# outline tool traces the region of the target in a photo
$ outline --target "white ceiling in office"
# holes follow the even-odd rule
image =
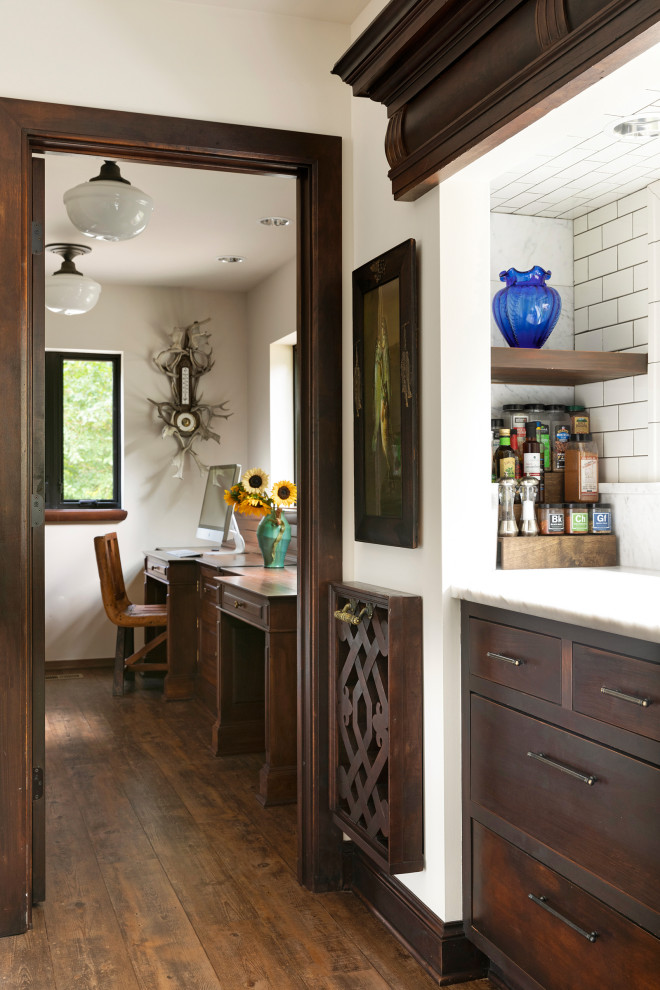
[[[531,153],[491,181],[491,203],[494,212],[573,219],[645,187],[651,182],[660,178],[660,137],[635,145],[618,139],[612,132],[612,127],[623,119],[635,116],[660,116],[660,45],[607,76],[530,127],[537,136]]]
[[[77,259],[77,269],[101,282],[153,286],[174,286],[223,291],[248,291],[296,255],[296,179],[283,176],[248,175],[120,161],[122,176],[154,199],[154,212],[148,228],[134,239],[113,244],[85,238],[69,221],[61,198],[66,190],[97,175],[103,159],[86,156],[46,154],[46,243],[83,243],[93,248],[90,255]],[[289,227],[265,227],[257,221],[266,216],[289,217]],[[46,273],[58,270],[61,258],[46,254]],[[223,255],[244,256],[244,263],[224,264],[216,259]]]
[[[178,2],[203,4],[208,5],[296,16],[339,23],[351,24],[371,0],[178,0]]]

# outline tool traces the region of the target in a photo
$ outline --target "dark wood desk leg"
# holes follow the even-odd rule
[[[263,631],[244,623],[232,616],[228,616],[219,610],[218,626],[217,673],[217,717],[212,730],[211,750],[214,756],[232,755],[241,753],[260,752],[264,750],[264,699],[263,694],[264,662]]]
[[[194,683],[197,663],[198,569],[195,561],[179,561],[168,564],[168,579],[167,600],[168,622],[167,652],[169,669],[164,681],[164,700],[180,700],[192,698],[194,694]]]
[[[258,800],[265,806],[296,802],[297,796],[297,754],[296,737],[297,713],[297,636],[295,631],[287,632],[273,632],[266,635],[266,762],[260,771]]]

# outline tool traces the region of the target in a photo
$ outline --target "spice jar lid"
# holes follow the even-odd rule
[[[585,510],[589,507],[583,503],[572,503],[568,502],[563,504],[566,509],[578,509]]]
[[[557,510],[565,508],[564,507],[564,503],[559,502],[561,503],[550,503],[548,507],[551,509]]]
[[[504,422],[505,421],[501,418],[492,418],[491,421],[491,428],[495,428],[502,427]]]
[[[546,408],[545,404],[535,403],[530,403],[523,406],[524,409],[536,409],[545,410]]]
[[[523,405],[518,403],[512,404],[504,404],[501,408],[505,411],[518,411],[523,409]]]
[[[589,506],[591,511],[596,511],[611,510],[611,504],[607,503],[602,503],[593,503]]]
[[[580,434],[570,434],[570,442],[590,442],[592,439],[592,433],[582,433]]]
[[[586,407],[579,405],[569,405],[565,407],[567,411],[572,413],[575,412],[584,412]]]
[[[547,405],[546,408],[547,411],[567,411],[567,406],[563,404],[553,404],[551,405]]]

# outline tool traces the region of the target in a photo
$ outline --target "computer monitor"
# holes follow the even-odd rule
[[[215,552],[240,553],[244,552],[245,542],[239,531],[234,515],[234,506],[226,503],[224,499],[225,489],[229,489],[240,480],[241,468],[239,464],[210,466],[196,535],[197,539],[208,540],[221,544]]]

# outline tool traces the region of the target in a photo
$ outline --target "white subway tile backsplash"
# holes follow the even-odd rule
[[[634,456],[647,456],[648,452],[648,427],[640,429],[634,431]]]
[[[633,380],[634,390],[634,401],[646,401],[648,398],[648,374],[635,376]]]
[[[578,235],[574,239],[574,257],[577,259],[602,251],[602,228],[598,227]]]
[[[617,248],[618,256],[618,268],[623,268],[635,265],[647,260],[648,254],[648,240],[646,235],[641,236],[619,244]]]
[[[634,321],[634,346],[648,345],[649,341],[649,322],[648,317],[646,317]]]
[[[629,457],[621,457],[619,460],[619,482],[644,482],[648,480],[648,457],[644,456],[633,456]]]
[[[594,433],[592,430],[592,439],[596,444],[599,459],[603,458],[604,443],[603,438],[604,435],[601,433]]]
[[[633,322],[626,322],[610,327],[603,328],[603,351],[617,351],[629,348],[634,346]]]
[[[619,216],[645,208],[647,205],[647,199],[646,190],[642,189],[630,195],[619,200],[617,204]]]
[[[632,214],[633,218],[633,238],[648,233],[648,210],[645,207]]]
[[[603,249],[619,244],[632,238],[632,214],[627,214],[602,226],[602,245]]]
[[[633,267],[634,278],[633,285],[634,291],[648,288],[648,262],[644,262]]]
[[[619,421],[619,428],[623,430],[635,430],[647,428],[649,420],[648,415],[648,402],[635,402],[627,404],[618,405]]]
[[[593,211],[586,216],[588,228],[592,228],[604,224],[617,218],[618,214],[616,201],[608,205]]]
[[[575,341],[575,350],[603,351],[602,342],[602,330],[599,329],[578,334],[576,332]]]
[[[593,330],[618,323],[618,315],[617,300],[610,300],[589,306],[589,329]]]
[[[588,229],[588,214],[586,214],[576,218],[574,222],[574,235],[582,233]]]
[[[589,277],[593,278],[613,272],[617,271],[618,267],[618,261],[617,248],[613,247],[603,251],[598,251],[589,255]]]
[[[597,278],[592,280],[584,282],[575,286],[574,295],[574,304],[576,308],[579,308],[603,301],[603,279]],[[632,287],[626,291],[632,291]]]
[[[597,382],[575,386],[575,404],[583,405],[587,408],[592,409],[603,405],[603,382]]]
[[[634,268],[628,268],[607,275],[602,278],[602,299],[606,300],[634,292]]]
[[[599,481],[611,483],[619,481],[618,469],[619,461],[615,456],[614,458],[601,458],[599,461]]]
[[[576,285],[579,283],[587,281],[589,277],[589,262],[588,257],[574,261],[574,284]]]
[[[611,432],[619,429],[619,406],[615,406],[589,407],[590,417],[590,423],[592,432]]]
[[[618,321],[623,322],[629,320],[641,319],[647,317],[648,311],[648,295],[647,290],[641,290],[638,292],[623,296],[618,299]]]
[[[633,431],[620,431],[604,434],[604,457],[617,457],[622,458],[634,456],[634,438]]]
[[[633,378],[622,378],[603,382],[604,405],[612,405],[629,402],[633,402],[634,394]]]

